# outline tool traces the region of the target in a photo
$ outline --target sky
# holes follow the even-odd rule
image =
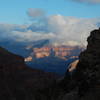
[[[99,4],[92,4],[92,1],[90,5],[87,1],[87,3],[74,2],[70,0],[0,0],[0,22],[10,23],[17,24],[23,24],[28,21],[27,13],[26,13],[29,8],[40,8],[44,10],[47,14],[47,15],[51,15],[60,14],[64,16],[72,16],[85,18],[89,18],[100,17],[100,12],[99,14],[100,6]]]
[[[100,0],[0,0],[0,33],[1,37],[0,40],[2,40],[2,41],[8,38],[11,39],[15,39],[15,41],[31,41],[43,39],[48,39],[52,42],[50,43],[61,44],[80,45],[80,43],[86,44],[86,39],[90,32],[92,30],[99,27],[100,25],[100,12],[99,14],[100,8]]]

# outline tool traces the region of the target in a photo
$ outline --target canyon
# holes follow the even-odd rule
[[[62,45],[60,46],[44,46],[40,48],[33,48],[32,51],[33,51],[30,55],[30,56],[25,58],[25,60],[26,62],[31,61],[32,61],[32,58],[34,61],[35,58],[40,59],[38,58],[43,58],[53,56],[63,59],[67,60],[67,59],[71,57],[72,58],[78,58],[79,53],[84,49],[85,48],[83,48],[79,46],[71,46],[63,45],[65,46]]]
[[[53,73],[44,72],[44,71],[31,68],[26,65],[23,57],[19,56],[8,51],[1,47],[0,48],[0,99],[3,100],[90,100],[88,99],[95,100],[100,100],[100,27],[99,29],[93,30],[90,35],[87,39],[88,44],[86,49],[80,53],[79,58],[79,60],[77,60],[70,64],[70,68],[65,70],[66,72],[64,76],[62,77],[57,75]],[[48,60],[47,58],[46,57],[44,58]],[[55,58],[53,57],[51,56],[51,58]]]
[[[32,68],[40,69],[45,71],[47,72],[51,72],[61,75],[65,75],[63,74],[67,71],[66,70],[70,63],[79,58],[78,57],[78,56],[81,51],[83,51],[84,48],[79,46],[70,46],[64,45],[58,46],[46,45],[48,46],[44,46],[40,48],[32,48],[32,50],[31,54],[27,57],[25,59],[26,64]]]

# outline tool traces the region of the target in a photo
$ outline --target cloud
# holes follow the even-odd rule
[[[25,32],[13,31],[13,37],[15,37],[16,41],[21,42],[30,42],[44,39],[48,39],[48,40],[54,37],[54,34],[52,33],[47,33],[47,34],[40,32],[33,32],[30,30],[29,30]]]
[[[27,12],[28,16],[33,17],[31,18],[36,18],[40,17],[45,16],[45,11],[39,8],[29,8]]]
[[[37,26],[36,24],[26,25],[21,25],[7,24],[0,24],[0,41],[12,40],[18,42],[30,42],[43,39],[50,39],[55,36],[54,35],[52,32],[48,32],[47,34],[47,29],[41,29],[44,27],[41,25]]]
[[[74,1],[84,3],[88,3],[95,4],[99,4],[100,2],[100,0],[71,0]]]
[[[20,25],[10,24],[0,24],[0,41],[1,39],[4,40],[14,39],[15,40],[14,36],[13,38],[13,31],[17,31],[24,32],[26,31],[26,27],[28,27],[24,25]]]
[[[42,19],[37,22],[34,23],[34,22],[30,25],[27,27],[27,29],[32,31],[35,32],[44,32],[48,33],[49,32],[48,27],[48,21],[45,17],[45,19]]]
[[[49,29],[57,36],[54,37],[57,37],[52,40],[52,41],[57,43],[60,44],[66,44],[75,45],[75,44],[79,45],[83,44],[86,45],[86,40],[89,35],[90,31],[96,28],[97,28],[97,23],[100,22],[100,19],[94,19],[96,18],[92,19],[77,18],[73,17],[67,17],[59,15],[55,15],[50,17],[49,17],[48,21],[48,25]]]
[[[56,45],[63,45],[61,44],[68,45],[86,45],[86,40],[92,30],[97,29],[100,24],[100,18],[87,18],[89,19],[83,18],[70,17],[59,15],[51,15],[53,16],[49,16],[45,21],[40,21],[37,23],[33,23],[29,25],[23,25],[7,24],[0,24],[0,41],[3,41],[9,39],[18,42],[30,42],[43,39],[47,39],[49,40],[51,44]]]

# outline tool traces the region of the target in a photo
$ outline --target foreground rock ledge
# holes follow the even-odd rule
[[[63,98],[65,98],[62,100],[66,100],[68,99],[66,98],[71,98],[67,100],[89,100],[89,99],[94,100],[100,100],[100,29],[98,29],[93,31],[92,31],[90,35],[87,39],[88,45],[87,44],[87,49],[80,54],[79,59],[79,63],[77,64],[76,71],[71,75],[69,75],[67,74],[64,79],[60,84],[61,86],[66,92]]]
[[[81,53],[79,57],[79,61],[74,72],[72,73],[68,72],[70,71],[69,68],[66,72],[66,74],[63,80],[54,84],[51,88],[51,91],[49,88],[49,93],[47,94],[49,94],[51,98],[47,100],[100,100],[100,29],[97,29],[91,32],[89,38],[88,36],[87,43],[88,41],[87,49]]]

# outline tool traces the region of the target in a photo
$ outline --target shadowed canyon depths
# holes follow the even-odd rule
[[[61,75],[65,75],[64,74],[66,71],[68,65],[75,60],[79,58],[78,57],[79,53],[83,50],[83,47],[77,46],[63,46],[65,45],[57,46],[50,46],[46,45],[48,46],[44,46],[40,48],[36,47],[38,48],[32,48],[32,50],[29,55],[29,56],[25,58],[25,60],[26,64],[32,68],[42,69],[43,70],[47,72],[53,72]]]

